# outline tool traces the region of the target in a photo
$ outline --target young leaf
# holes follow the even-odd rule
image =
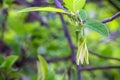
[[[74,12],[77,12],[75,11],[80,10],[84,7],[86,0],[74,0],[73,5]]]
[[[78,45],[78,49],[76,57],[76,62],[78,66],[81,61],[82,65],[85,57],[85,39],[79,47]]]
[[[10,57],[9,55],[3,63],[2,63],[1,67],[5,67],[8,68],[12,67],[12,66],[16,61],[18,58],[18,56],[12,55]]]
[[[86,20],[87,19],[87,15],[86,11],[82,9],[82,10],[79,11],[78,15],[81,21],[82,20]]]
[[[100,22],[95,20],[89,20],[83,25],[86,27],[97,32],[103,36],[108,37],[109,35],[109,34],[108,30],[106,26]]]
[[[48,71],[48,67],[47,63],[43,57],[39,55],[38,57],[39,61],[37,61],[37,65],[38,73],[38,80],[45,80],[45,76],[47,75]]]
[[[37,80],[44,80],[45,79],[44,70],[40,62],[38,60],[37,63],[37,67],[38,75]]]
[[[78,21],[77,16],[71,15],[70,14],[69,19],[70,23],[75,26],[79,25],[78,24]]]
[[[80,53],[80,58],[81,64],[83,64],[85,56],[86,52],[85,54],[86,50],[85,52],[85,43],[84,43],[81,48]]]
[[[72,12],[74,12],[73,5],[73,1],[75,0],[63,0],[63,2],[64,2],[66,7]]]
[[[31,7],[23,9],[17,12],[21,13],[24,12],[37,11],[41,11],[54,12],[67,13],[67,12],[61,9],[52,7]]]
[[[89,64],[88,56],[89,57],[87,46],[86,43],[86,39],[82,40],[82,41],[80,45],[78,45],[78,49],[76,57],[76,61],[77,65],[79,65],[80,61],[82,65],[84,63],[84,59],[86,63]]]
[[[85,44],[85,49],[86,53],[85,60],[88,65],[89,63],[89,54],[88,49],[86,43]]]

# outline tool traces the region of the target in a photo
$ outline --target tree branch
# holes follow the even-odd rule
[[[120,7],[117,6],[112,0],[108,0],[108,2],[112,5],[118,10],[120,11]]]
[[[98,70],[102,70],[106,69],[104,70],[109,69],[120,69],[120,65],[118,66],[106,66],[94,67],[87,67],[81,68],[81,71],[89,71]]]
[[[69,33],[65,22],[63,18],[62,14],[59,14],[60,18],[61,19],[64,32],[65,35],[68,41],[70,48],[71,48],[72,56],[71,55],[72,61],[75,65],[76,63],[76,57],[75,48],[73,44]],[[78,80],[82,80],[81,72],[80,65],[78,69],[78,66],[76,66],[78,71]]]
[[[70,60],[71,56],[68,56],[59,58],[57,57],[58,58],[46,59],[46,60],[48,63],[55,62],[63,61]]]
[[[91,54],[99,57],[105,59],[113,60],[120,61],[120,59],[118,58],[109,57],[101,55],[99,55],[99,54],[94,52],[90,50],[89,51],[90,55]]]
[[[120,16],[120,11],[116,13],[116,14],[109,18],[102,21],[101,22],[103,23],[107,23],[111,21],[112,21]]]
[[[82,80],[81,71],[82,70],[78,69],[78,66],[76,64],[76,56],[75,47],[72,41],[71,37],[67,28],[66,22],[65,21],[61,13],[59,13],[60,18],[62,23],[62,26],[64,31],[65,37],[66,37],[70,47],[72,55],[71,53],[71,59],[73,63],[74,64],[75,64],[78,71],[78,80]],[[54,2],[56,6],[57,7],[63,9],[62,5],[61,4],[58,0],[54,0]],[[59,5],[58,6],[58,4],[59,4]]]
[[[8,13],[7,9],[3,9],[2,12],[3,17],[4,17],[1,24],[2,28],[1,40],[2,42],[4,38],[4,34],[6,26],[6,22],[8,14]]]

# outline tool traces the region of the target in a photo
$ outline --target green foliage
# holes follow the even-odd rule
[[[85,60],[87,64],[89,64],[88,57],[88,50],[86,44],[86,40],[85,39],[80,43],[82,44],[78,43],[78,49],[76,57],[76,61],[77,65],[79,65],[80,61],[82,65],[84,61]]]
[[[109,35],[109,34],[108,30],[106,26],[100,22],[96,20],[87,20],[87,21],[84,25],[84,27],[86,27],[97,32],[103,36],[108,37]]]
[[[74,11],[75,13],[78,9],[78,11],[82,9],[84,7],[86,0],[74,0],[73,5]]]
[[[65,5],[68,9],[69,10],[74,13],[76,13],[77,10],[81,10],[85,4],[86,0],[63,0],[65,4]]]
[[[4,21],[4,16],[0,15],[0,21],[1,23],[3,19]]]
[[[6,78],[10,78],[8,80],[17,80],[25,78],[27,78],[30,80],[37,80],[37,77],[41,77],[44,73],[43,74],[38,71],[41,67],[41,61],[38,60],[38,65],[39,63],[38,67],[35,62],[36,62],[37,55],[40,54],[46,58],[47,59],[52,59],[56,58],[56,59],[71,55],[71,51],[69,47],[69,45],[65,37],[63,29],[61,26],[61,22],[58,15],[54,14],[55,13],[43,12],[43,11],[37,15],[26,13],[22,14],[15,11],[25,7],[21,5],[21,2],[19,5],[15,3],[10,3],[7,8],[8,8],[8,13],[6,25],[4,35],[3,44],[0,43],[0,66],[7,58],[6,54],[9,52],[13,55],[19,56],[19,60],[10,68],[2,67],[0,69],[0,80],[7,80]],[[118,11],[111,5],[110,4],[109,5],[107,0],[102,0],[99,4],[98,2],[94,0],[94,2],[87,2],[84,12],[83,9],[76,11],[77,12],[67,16],[71,19],[72,26],[69,22],[67,17],[63,15],[64,18],[67,24],[67,27],[71,36],[72,41],[77,44],[76,40],[80,41],[80,42],[77,49],[76,50],[80,48],[83,40],[78,40],[75,36],[75,31],[81,31],[81,28],[85,28],[85,26],[81,26],[86,24],[86,21],[89,21],[90,19],[103,20],[110,17],[115,13]],[[111,40],[108,38],[103,38],[101,33],[97,34],[95,30],[91,31],[86,30],[85,29],[86,33],[83,39],[86,39],[86,43],[88,48],[93,51],[99,54],[100,55],[110,57],[120,58],[120,54],[119,56],[120,50],[120,37],[118,36],[112,36],[115,38]],[[66,78],[63,80],[68,80],[68,75],[73,80],[77,80],[78,76],[78,70],[76,70],[76,65],[72,64],[71,60],[64,60],[59,62],[53,63],[49,63],[49,69],[50,69],[46,75],[43,76],[45,76],[45,80],[62,80],[65,74]],[[116,80],[120,79],[120,71],[116,69],[110,70],[105,69],[107,70],[98,70],[92,71],[92,77],[91,75],[91,71],[81,71],[82,78],[85,80]],[[97,57],[91,54],[89,55],[90,59],[90,63],[89,65],[83,64],[81,64],[82,68],[87,67],[97,67],[111,65],[119,65],[120,63],[119,61],[113,60],[108,60]],[[120,22],[120,19],[118,18],[113,21],[107,23],[107,27],[109,27],[111,33],[117,32],[115,31],[119,29]],[[3,21],[5,16],[0,13],[0,35],[2,35],[2,28],[1,24]],[[85,55],[84,60],[86,64],[87,57],[86,52]],[[70,66],[74,66],[75,67],[70,70],[70,76],[68,70],[69,71]],[[67,7],[66,7],[68,10],[74,12],[73,7],[72,10]],[[118,1],[117,4],[120,4],[118,0],[110,0],[115,2]],[[54,0],[48,0],[51,4]],[[25,1],[27,2],[28,0],[16,0],[19,1]],[[81,34],[77,34],[79,35],[77,36],[81,38]],[[32,0],[31,1],[29,0],[30,1],[28,4],[32,2]],[[68,4],[70,1],[72,0],[68,0]],[[93,26],[91,27],[96,27],[97,25]],[[35,2],[38,1],[38,0],[35,0]],[[11,50],[9,51],[8,47]],[[44,7],[40,7],[38,8],[42,8]],[[42,23],[41,25],[41,21],[43,21]],[[37,71],[39,74],[38,76]],[[8,48],[6,48],[7,45]],[[86,14],[87,11],[87,16]],[[43,68],[42,71],[44,70]]]
[[[61,9],[52,7],[29,7],[31,8],[26,8],[19,11],[18,13],[24,12],[37,11],[41,11],[54,12],[67,13],[67,12]]]
[[[0,74],[0,80],[6,80],[6,77],[4,76],[8,75],[6,76],[10,78],[10,79],[19,78],[23,77],[23,74],[19,72],[16,72],[18,71],[14,69],[13,66],[18,58],[18,56],[12,55],[5,58],[7,59],[3,60],[0,56],[0,61],[2,59],[3,62],[1,62],[0,67],[0,72],[1,76]]]
[[[63,2],[64,2],[66,7],[72,12],[74,12],[73,5],[74,0],[63,0]]]
[[[69,21],[72,25],[77,26],[78,26],[79,22],[78,21],[78,17],[74,15],[70,15],[69,17]]]
[[[14,72],[11,72],[9,76],[10,76],[11,79],[15,79],[16,77],[16,79],[20,78],[24,76],[22,73],[16,71],[12,71]]]
[[[2,55],[0,55],[0,66],[4,60]]]
[[[8,68],[8,69],[12,67],[12,66],[16,61],[18,58],[18,56],[12,55],[10,57],[9,55],[1,65],[0,67],[4,67]]]
[[[55,80],[55,73],[53,71],[49,71],[47,75],[46,76],[45,80]]]
[[[4,0],[4,3],[9,4],[13,2],[15,0]]]
[[[9,6],[14,0],[3,0],[3,8],[8,8]]]
[[[80,20],[86,20],[87,19],[87,15],[86,11],[82,9],[82,11],[81,9],[78,13],[78,17],[79,15]]]
[[[65,5],[70,11],[74,13],[73,15],[72,13],[70,14],[69,15],[71,23],[73,23],[73,25],[78,25],[76,26],[81,25],[83,26],[79,26],[82,27],[84,26],[95,31],[106,37],[110,36],[109,35],[107,27],[103,24],[95,20],[87,20],[88,21],[84,24],[83,20],[85,20],[87,19],[87,15],[85,11],[83,10],[82,9],[85,4],[86,0],[71,0],[67,1],[69,0],[64,0]],[[86,45],[86,41],[85,41],[83,41],[81,45],[78,45],[77,57],[76,61],[79,66],[79,62],[80,60],[83,65],[84,58],[87,64],[89,63],[88,58],[88,50]],[[56,8],[52,7],[29,7],[31,8],[27,8],[19,11],[20,13],[23,12],[38,11],[45,11],[54,12],[67,13],[67,12],[61,9]],[[85,35],[83,35],[84,33],[84,29],[82,30],[79,28],[79,31],[82,31],[83,33],[80,33],[82,36],[83,37],[83,40],[86,40],[86,39],[84,39],[85,37]],[[79,20],[80,18],[80,22]]]
[[[70,80],[78,80],[77,69],[76,71],[75,66],[72,66],[71,69],[70,75],[71,74]]]
[[[36,80],[45,80],[45,78],[48,72],[48,67],[47,63],[43,57],[39,55],[38,56],[39,61],[37,61],[37,65],[38,73],[38,79]]]

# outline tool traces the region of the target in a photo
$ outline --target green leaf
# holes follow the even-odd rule
[[[73,5],[73,1],[75,0],[63,0],[63,2],[64,2],[66,7],[72,12],[74,12]]]
[[[77,12],[75,11],[80,10],[84,7],[86,0],[74,0],[73,5],[74,12]]]
[[[13,79],[18,78],[22,78],[24,75],[22,73],[18,72],[11,72],[9,75],[10,78]]]
[[[79,65],[80,61],[82,65],[84,63],[84,59],[86,63],[89,64],[88,56],[89,57],[87,46],[86,43],[86,39],[82,39],[84,40],[81,42],[82,41],[78,42],[78,48],[76,57],[76,61],[77,65]]]
[[[61,9],[52,7],[31,7],[23,9],[17,12],[21,13],[24,12],[37,11],[41,11],[54,12],[67,13],[67,12]]]
[[[88,49],[86,43],[85,44],[85,48],[86,54],[85,58],[86,64],[89,64],[89,54]]]
[[[86,0],[64,0],[62,1],[66,4],[65,5],[70,11],[74,13],[78,10],[80,10],[84,7]]]
[[[10,4],[15,0],[2,0],[4,1],[3,4],[3,8],[8,8],[9,4]]]
[[[89,20],[83,25],[86,27],[97,32],[103,36],[108,37],[109,35],[108,29],[105,25],[98,21],[94,20]]]
[[[0,76],[0,80],[6,80],[6,79],[5,75],[1,72]]]
[[[82,65],[83,64],[86,52],[85,49],[85,39],[79,47],[78,45],[78,49],[76,57],[76,62],[78,66],[81,60]]]
[[[87,15],[86,11],[82,9],[82,10],[79,11],[78,15],[81,20],[86,20],[87,19]]]
[[[18,56],[12,55],[10,57],[9,55],[3,63],[2,63],[1,67],[11,68],[14,63],[15,63],[18,58]]]
[[[46,80],[57,80],[55,79],[55,75],[54,71],[49,71],[45,79]]]
[[[4,0],[5,3],[9,4],[13,2],[15,0]]]
[[[48,72],[48,67],[47,63],[43,57],[39,55],[38,57],[39,61],[37,61],[37,65],[38,73],[38,79],[36,80],[45,80],[45,78]]]

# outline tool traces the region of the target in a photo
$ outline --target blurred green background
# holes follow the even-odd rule
[[[69,56],[70,56],[71,52],[69,45],[63,31],[62,24],[58,14],[54,13],[43,12],[23,13],[18,14],[17,11],[24,8],[30,4],[32,5],[30,6],[54,6],[53,1],[54,0],[48,0],[49,4],[44,4],[44,1],[48,1],[46,0],[34,0],[13,0],[14,1],[9,3],[10,0],[6,3],[4,5],[7,12],[7,20],[4,20],[5,19],[5,14],[3,13],[2,0],[0,0],[1,1],[0,14],[0,34],[1,38],[0,43],[0,65],[7,56],[14,55],[18,56],[18,59],[14,65],[7,71],[6,69],[0,68],[0,80],[33,80],[37,80],[37,71],[36,67],[37,55],[39,54],[41,55],[47,60]],[[90,50],[100,55],[105,56],[116,58],[120,58],[120,18],[118,18],[108,23],[107,24],[107,25],[110,31],[110,36],[109,38],[105,38],[93,31],[88,31],[86,28],[87,40],[87,45],[89,49]],[[120,0],[87,0],[87,2],[84,8],[87,12],[89,18],[97,19],[97,20],[101,21],[114,15],[116,12],[120,11]],[[49,71],[47,77],[46,75],[46,80],[68,80],[69,75],[68,74],[69,67],[71,67],[70,75],[71,79],[70,80],[77,80],[77,72],[76,68],[72,63],[70,59],[66,59],[68,60],[56,61],[58,62],[52,62],[48,63],[48,65]],[[100,69],[99,70],[87,71],[82,71],[81,73],[83,80],[120,80],[120,69],[108,69],[104,70]],[[87,67],[91,66],[95,67],[102,66],[116,66],[120,65],[120,61],[104,59],[96,56],[90,53],[89,57],[90,61],[90,65],[83,64],[82,67]],[[71,36],[73,43],[76,44],[75,33],[75,26],[69,23],[68,17],[64,15],[64,18],[67,24],[67,27]],[[4,21],[5,21],[5,28],[4,30],[3,25]],[[14,75],[13,72],[17,72]],[[6,77],[9,77],[9,79],[6,79]]]

